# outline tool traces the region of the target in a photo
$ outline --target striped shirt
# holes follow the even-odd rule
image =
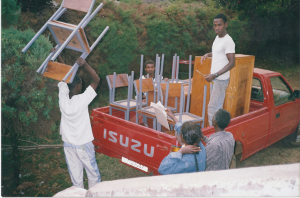
[[[220,131],[215,133],[208,138],[204,136],[204,140],[206,143],[206,171],[213,170],[220,170],[229,169],[230,164],[232,157],[234,153],[234,149],[235,141],[233,136],[232,133],[224,131]]]

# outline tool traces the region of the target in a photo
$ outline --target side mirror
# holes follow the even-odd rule
[[[300,90],[294,90],[294,98],[300,98]]]

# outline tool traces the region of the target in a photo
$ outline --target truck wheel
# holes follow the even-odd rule
[[[291,147],[300,147],[300,123],[299,123],[297,128],[296,128],[295,132],[288,136],[282,140],[285,145]]]

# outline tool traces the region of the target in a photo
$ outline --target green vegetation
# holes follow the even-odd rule
[[[20,163],[19,165],[18,138],[18,134],[32,134],[36,135],[44,133],[41,129],[47,130],[46,126],[54,120],[50,120],[50,113],[55,107],[57,92],[48,93],[45,84],[49,85],[48,80],[35,74],[36,66],[41,64],[47,56],[52,46],[48,39],[43,36],[40,37],[28,51],[25,55],[21,51],[22,49],[30,39],[34,36],[34,32],[30,29],[23,32],[10,27],[9,29],[2,29],[1,40],[1,60],[2,64],[1,68],[2,76],[1,80],[2,86],[1,111],[2,113],[2,135],[10,134],[11,142],[13,151],[14,161],[14,182],[18,186]]]
[[[32,12],[36,12],[42,10],[44,7],[45,6],[50,4],[51,0],[17,0],[17,2],[20,6],[21,4],[21,8],[23,12],[29,11]]]
[[[7,25],[15,25],[17,23],[19,16],[18,10],[19,12],[20,10],[20,6],[18,6],[16,0],[2,0],[1,3],[2,10],[1,11],[2,24]]]

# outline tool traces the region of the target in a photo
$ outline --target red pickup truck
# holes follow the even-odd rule
[[[245,159],[263,149],[284,138],[285,143],[296,146],[300,146],[300,134],[298,132],[300,117],[300,90],[294,91],[282,75],[277,72],[254,68],[250,108],[249,113],[233,118],[226,130],[232,133],[236,141],[235,150],[235,155],[242,153],[241,160]],[[96,151],[112,157],[120,158],[120,162],[144,172],[156,175],[159,174],[157,170],[163,158],[171,152],[171,147],[178,144],[174,134],[161,132],[135,123],[134,121],[128,121],[124,120],[124,112],[115,110],[109,115],[109,107],[95,108],[91,115],[92,128],[95,140],[93,141]],[[208,137],[214,133],[214,128],[210,126],[202,129],[203,134]],[[131,112],[130,117],[135,116],[135,112]]]

